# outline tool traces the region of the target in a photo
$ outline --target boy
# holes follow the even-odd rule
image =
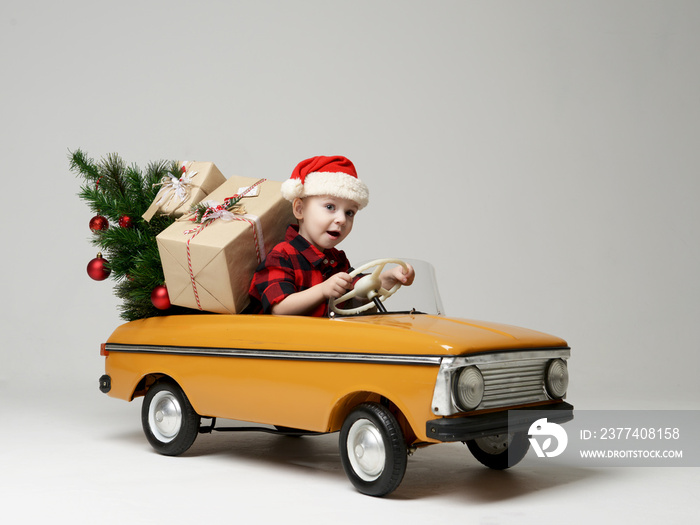
[[[249,292],[254,310],[275,314],[326,316],[328,312],[328,300],[340,297],[353,287],[353,279],[347,274],[352,270],[344,252],[334,248],[351,233],[355,214],[367,205],[369,198],[368,188],[358,177],[354,166],[347,158],[340,156],[327,157],[321,156],[304,160],[295,168],[290,179],[284,182],[281,189],[283,197],[292,202],[293,211],[299,226],[290,225],[284,241],[273,248],[255,272]],[[381,273],[382,286],[389,290],[398,282],[404,285],[412,284],[415,273],[410,265],[406,274],[400,266]]]

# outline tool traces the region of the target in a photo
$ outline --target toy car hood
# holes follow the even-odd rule
[[[563,339],[524,328],[500,324],[424,314],[405,314],[375,315],[332,319],[296,316],[246,315],[225,315],[211,314],[156,317],[129,322],[117,328],[107,342],[113,344],[186,348],[242,348],[285,351],[354,352],[385,354],[424,355],[459,355],[487,351],[563,347],[567,345]]]

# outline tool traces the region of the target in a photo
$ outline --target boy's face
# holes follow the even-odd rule
[[[353,222],[359,206],[352,200],[329,196],[312,196],[301,199],[295,199],[293,203],[294,216],[299,220],[299,233],[312,244],[321,250],[333,248],[345,239],[352,230]]]

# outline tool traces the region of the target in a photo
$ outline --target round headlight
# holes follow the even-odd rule
[[[455,386],[455,398],[459,407],[465,411],[473,410],[481,403],[484,392],[484,382],[483,377],[478,368],[474,366],[470,366],[462,369],[459,373]]]
[[[545,380],[548,394],[555,399],[563,398],[567,390],[569,381],[568,368],[565,360],[559,359],[554,359],[549,362],[546,369]]]

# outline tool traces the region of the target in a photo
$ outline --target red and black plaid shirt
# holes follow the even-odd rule
[[[304,290],[321,283],[336,273],[352,271],[349,262],[344,252],[333,248],[322,252],[298,233],[298,226],[290,225],[286,233],[285,240],[274,247],[256,270],[249,291],[251,299],[252,312],[270,313],[272,306],[280,302],[289,295]],[[328,303],[324,302],[309,314],[315,316],[326,316],[328,312]]]

